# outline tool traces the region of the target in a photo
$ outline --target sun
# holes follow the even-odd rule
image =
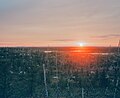
[[[81,42],[77,44],[81,47],[84,47],[85,45],[86,44]]]
[[[79,46],[82,47],[85,45],[83,43],[79,43]]]

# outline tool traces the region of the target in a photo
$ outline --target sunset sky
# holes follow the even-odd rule
[[[111,45],[116,47],[120,38],[120,0],[0,0],[0,46],[54,46],[77,46],[79,42],[80,43],[84,43],[89,46],[107,46]]]

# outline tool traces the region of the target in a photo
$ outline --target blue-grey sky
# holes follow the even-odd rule
[[[111,45],[115,46],[120,38],[120,0],[0,0],[0,46],[48,46],[46,45],[54,46],[74,46],[78,44],[79,42],[83,42],[87,45],[107,46]]]

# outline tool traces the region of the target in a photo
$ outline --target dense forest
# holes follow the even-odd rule
[[[119,98],[120,96],[120,55],[117,51],[113,52],[108,51],[103,53],[99,52],[99,53],[92,52],[86,53],[66,51],[50,51],[46,49],[36,48],[0,48],[0,98]]]

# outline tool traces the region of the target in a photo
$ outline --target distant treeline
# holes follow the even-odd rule
[[[91,53],[117,53],[120,49],[119,50],[120,47],[0,47],[0,49],[6,49],[4,48],[13,49],[24,49],[31,50],[31,49],[43,51],[64,51],[62,52],[66,51],[71,52],[69,51],[74,52],[78,52],[89,53],[93,52]]]

